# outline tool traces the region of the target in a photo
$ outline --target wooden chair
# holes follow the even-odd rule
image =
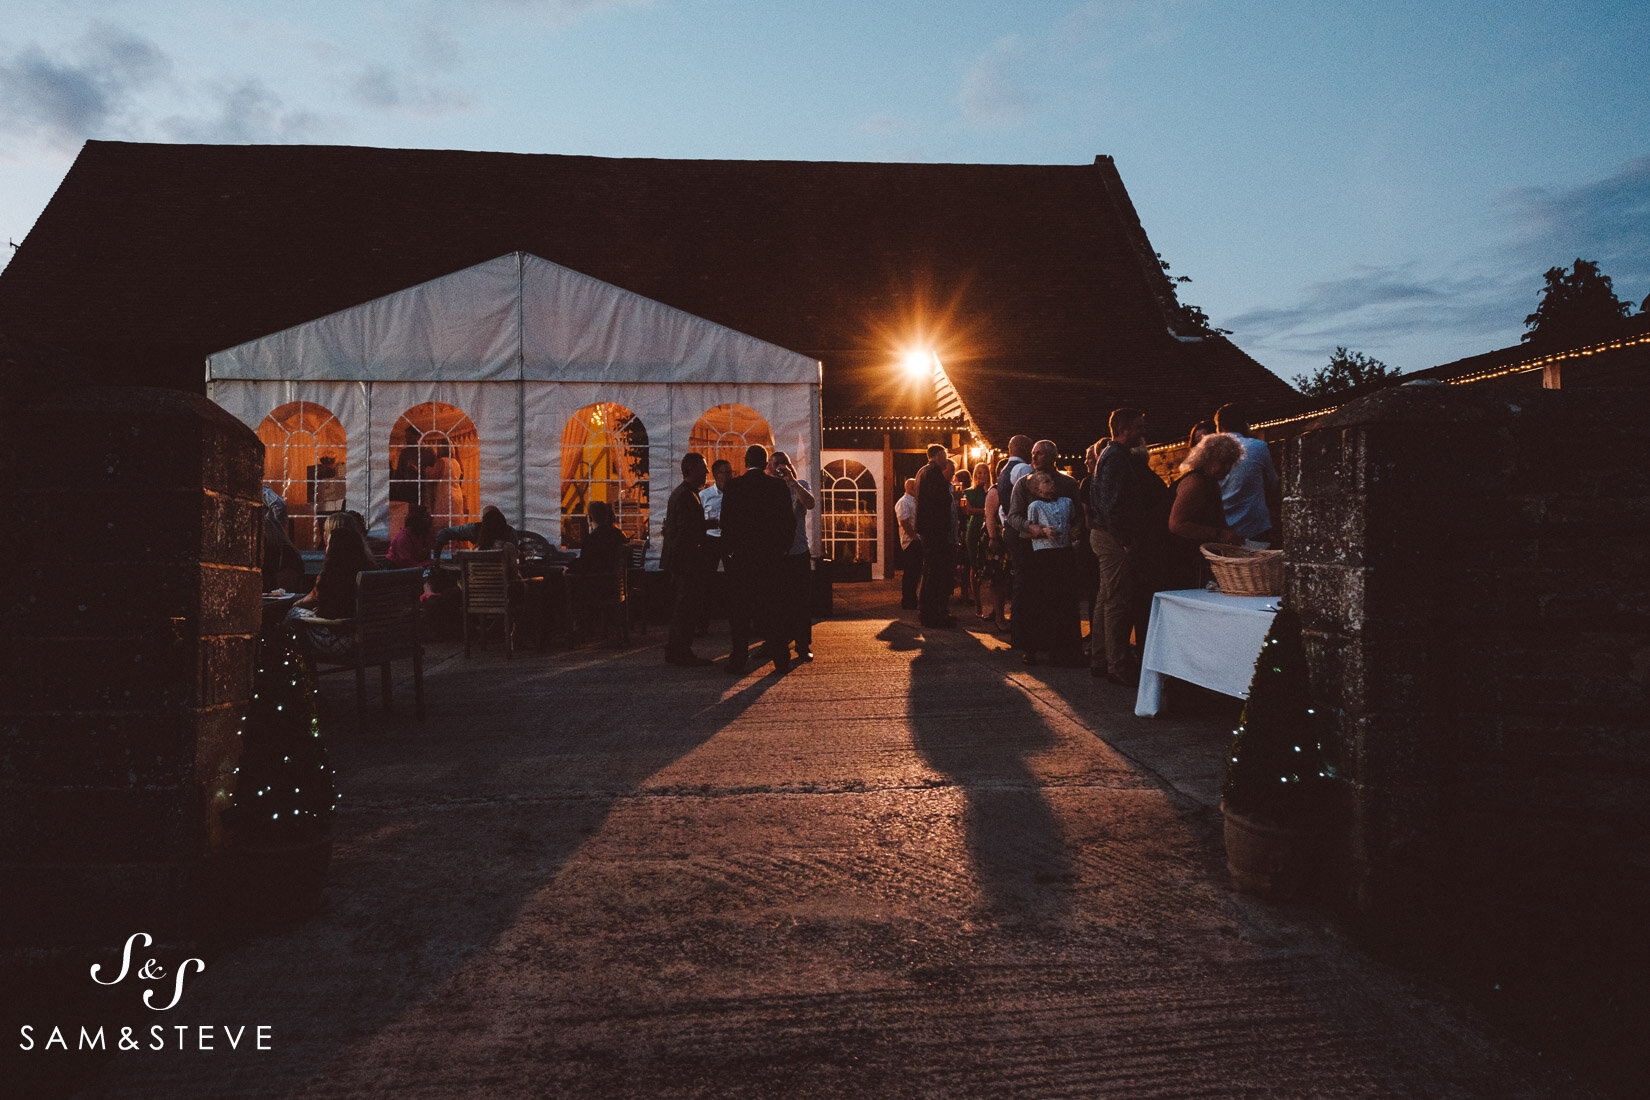
[[[357,576],[356,614],[350,619],[306,619],[303,625],[328,629],[336,640],[348,636],[347,644],[335,645],[324,652],[307,649],[318,674],[352,667],[355,673],[358,723],[365,724],[365,669],[379,665],[382,703],[386,711],[391,709],[391,661],[412,659],[416,717],[420,722],[425,718],[419,600],[423,590],[423,568],[406,569],[362,571]]]
[[[505,550],[477,551],[458,551],[455,557],[461,568],[462,609],[464,654],[467,659],[471,652],[471,626],[473,617],[502,619],[507,660],[513,656],[513,617]],[[478,630],[481,643],[485,646],[485,632]]]
[[[625,594],[623,599],[626,623],[625,635],[627,641],[629,622],[633,616],[640,624],[641,631],[645,636],[648,628],[646,590],[646,576],[645,563],[648,544],[645,540],[636,540],[627,547],[629,556],[628,567],[625,571]]]
[[[593,615],[599,624],[597,628],[605,638],[616,629],[621,641],[629,644],[629,567],[622,564],[619,569],[599,572],[581,572],[569,569],[565,577],[571,626],[576,634],[586,614]]]

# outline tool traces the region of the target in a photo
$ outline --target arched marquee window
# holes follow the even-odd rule
[[[430,512],[435,529],[477,521],[482,503],[479,499],[479,438],[472,421],[461,409],[441,402],[429,402],[409,408],[394,424],[384,457],[389,469],[389,497],[392,507],[392,528],[399,526],[407,505],[421,504]]]
[[[649,530],[648,484],[648,436],[644,425],[629,408],[613,402],[599,402],[579,410],[570,418],[563,434],[561,448],[562,544],[578,547],[588,526],[587,513],[590,502],[603,500],[612,506],[619,526],[632,540],[647,541]]]
[[[874,563],[878,556],[878,508],[876,483],[871,470],[853,459],[840,459],[827,464],[822,471],[822,529],[825,555],[838,562]]]
[[[345,484],[346,438],[342,425],[326,407],[311,402],[297,401],[278,407],[261,422],[256,433],[265,446],[264,484],[285,500],[291,537],[300,550],[321,549],[320,525],[327,513],[344,510],[347,505]]]
[[[688,449],[704,455],[708,465],[725,458],[731,465],[734,477],[744,473],[744,454],[750,444],[759,444],[771,452],[775,446],[771,429],[761,415],[751,408],[737,404],[723,404],[708,410],[695,424],[690,434]]]

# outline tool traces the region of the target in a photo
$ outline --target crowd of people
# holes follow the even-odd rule
[[[1118,408],[1109,416],[1109,434],[1088,448],[1081,477],[1058,469],[1056,444],[1016,434],[994,470],[981,463],[971,473],[959,470],[942,445],[929,447],[928,463],[908,482],[894,512],[899,526],[902,608],[916,611],[922,627],[944,629],[958,624],[948,608],[958,588],[990,629],[1006,632],[1025,665],[1089,666],[1093,676],[1132,687],[1137,681],[1153,592],[1204,586],[1209,576],[1202,543],[1268,547],[1276,537],[1272,518],[1278,479],[1266,443],[1249,435],[1249,426],[1230,405],[1193,427],[1178,477],[1167,484],[1149,467],[1146,414],[1135,408]],[[1091,606],[1087,638],[1079,616],[1085,600]]]
[[[1055,443],[1016,434],[1000,461],[961,470],[943,445],[935,444],[895,507],[900,547],[901,605],[930,630],[959,625],[950,608],[958,588],[989,629],[1006,634],[1026,665],[1088,666],[1094,676],[1130,686],[1137,681],[1153,592],[1198,587],[1208,579],[1202,543],[1267,546],[1275,539],[1273,515],[1278,479],[1267,448],[1228,405],[1193,428],[1178,477],[1167,484],[1148,465],[1146,414],[1121,407],[1110,414],[1108,435],[1086,450],[1083,472],[1059,470]],[[750,665],[752,636],[761,640],[755,664],[813,661],[811,557],[806,518],[819,502],[786,453],[752,445],[738,477],[725,459],[710,463],[697,451],[684,455],[664,520],[661,566],[671,584],[671,615],[664,656],[674,666],[707,666],[714,662],[694,652],[694,639],[708,634],[712,583],[724,574],[730,639],[726,671],[741,675]],[[386,555],[390,568],[429,567],[451,542],[504,550],[511,580],[519,582],[517,536],[497,507],[484,508],[479,521],[435,530],[430,508],[411,502]],[[353,611],[355,575],[375,565],[360,515],[346,510],[327,517],[321,575],[291,611],[295,619],[346,619]],[[608,504],[593,500],[583,547],[569,574],[605,574],[624,570],[626,537]],[[302,564],[285,533],[278,500],[266,491],[265,586],[299,590]],[[440,571],[430,567],[426,599],[441,600]],[[1091,607],[1086,638],[1080,615],[1084,601]]]
[[[711,583],[719,568],[726,573],[730,643],[726,671],[742,675],[750,664],[753,633],[763,641],[756,664],[769,662],[783,672],[793,660],[812,661],[811,552],[807,532],[807,514],[818,506],[810,484],[798,476],[787,453],[752,444],[744,455],[745,472],[736,477],[725,460],[708,467],[702,454],[690,451],[681,461],[682,479],[670,496],[665,519],[661,563],[672,583],[672,612],[664,659],[673,665],[702,666],[713,663],[692,650],[693,637],[706,633]]]

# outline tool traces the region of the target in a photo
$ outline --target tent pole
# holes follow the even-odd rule
[[[518,442],[517,454],[518,474],[517,481],[518,529],[526,529],[528,525],[526,480],[527,476],[525,418],[525,355],[524,351],[525,305],[525,254],[519,251],[515,254],[518,264],[517,341],[517,420]]]

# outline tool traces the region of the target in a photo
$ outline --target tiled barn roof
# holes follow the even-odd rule
[[[528,252],[822,361],[827,416],[884,415],[924,411],[893,381],[901,346],[922,340],[936,350],[973,420],[998,446],[1017,430],[1077,449],[1104,431],[1105,414],[1116,404],[1139,404],[1166,439],[1229,400],[1261,413],[1292,403],[1293,390],[1226,340],[1183,341],[1171,335],[1163,302],[1167,286],[1111,158],[1070,166],[662,160],[319,146],[175,145],[89,142],[0,280],[0,330],[55,344],[99,365],[104,381],[201,389],[205,355],[514,251]]]

